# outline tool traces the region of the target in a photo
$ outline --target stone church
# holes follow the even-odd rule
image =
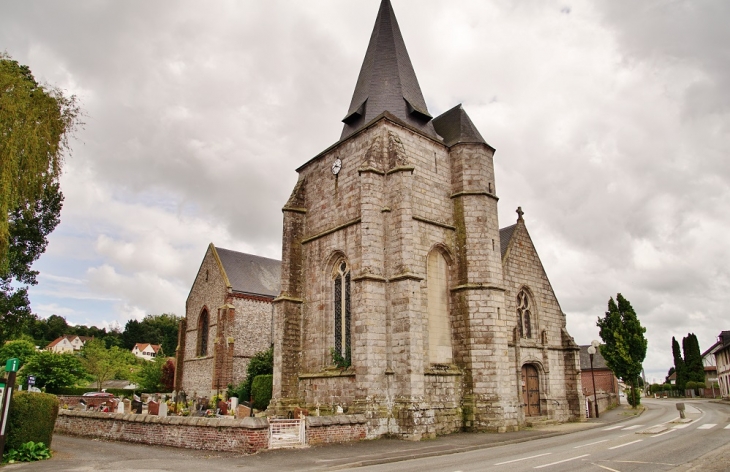
[[[566,320],[530,237],[519,208],[516,224],[500,229],[498,225],[498,195],[493,162],[495,149],[487,143],[460,104],[435,118],[430,115],[389,0],[382,1],[339,141],[298,167],[299,179],[284,207],[281,292],[274,301],[274,395],[268,413],[285,416],[300,407],[312,414],[356,413],[367,415],[370,438],[385,435],[415,439],[462,430],[511,431],[538,417],[566,421],[580,418],[583,404],[580,380],[579,348],[566,330]]]
[[[186,317],[180,321],[176,357],[175,390],[179,392],[185,391],[188,398],[199,397],[211,398],[225,392],[229,384],[237,385],[245,379],[248,362],[254,355],[272,347],[272,302],[280,290],[280,261],[215,247],[211,242],[205,254],[186,302]]]

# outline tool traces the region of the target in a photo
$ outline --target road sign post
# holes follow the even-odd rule
[[[5,370],[8,374],[7,382],[4,389],[3,388],[0,415],[0,455],[4,454],[4,449],[6,437],[6,431],[8,415],[12,394],[16,378],[16,374],[19,368],[20,361],[17,358],[7,359]]]

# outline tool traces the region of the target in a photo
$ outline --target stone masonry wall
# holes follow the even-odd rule
[[[576,399],[580,394],[580,377],[576,369],[577,352],[573,353],[571,347],[565,345],[565,318],[530,237],[523,220],[518,220],[504,259],[505,300],[508,324],[512,332],[510,356],[514,367],[515,391],[521,398],[520,372],[523,365],[531,364],[537,367],[540,375],[541,414],[562,421],[580,418],[579,403]],[[517,329],[517,295],[523,287],[530,294],[532,338],[520,337]]]
[[[218,310],[226,302],[227,288],[218,263],[210,246],[205,255],[186,302],[186,311],[187,327],[184,357],[184,372],[182,386],[189,396],[193,394],[210,397],[215,393],[212,383],[214,347],[217,334],[217,327],[216,323]],[[204,308],[208,310],[209,321],[208,344],[207,354],[203,356],[198,356],[198,327],[199,317]]]

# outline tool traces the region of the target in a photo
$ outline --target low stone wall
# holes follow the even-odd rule
[[[350,442],[362,440],[366,439],[367,433],[367,420],[365,415],[356,415],[318,416],[311,416],[306,418],[306,431],[307,443],[311,445]]]
[[[54,431],[63,434],[112,440],[195,449],[236,452],[249,454],[268,448],[269,437],[268,420],[264,418],[225,419],[175,416],[165,417],[146,415],[60,410],[56,422]]]
[[[146,444],[205,450],[225,451],[250,454],[269,448],[269,423],[267,418],[249,417],[241,419],[189,417],[174,416],[162,417],[144,414],[126,414],[60,409],[54,431],[61,434]],[[335,416],[306,417],[306,429],[307,443],[311,445],[339,443],[357,441],[367,439],[367,420],[365,415],[339,415]]]

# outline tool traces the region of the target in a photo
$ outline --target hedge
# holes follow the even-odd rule
[[[24,444],[30,441],[43,443],[50,448],[55,423],[59,408],[59,402],[56,396],[49,394],[20,391],[13,394],[10,405],[8,418],[5,450],[18,449]]]
[[[265,410],[268,406],[271,400],[273,385],[273,375],[269,374],[270,375],[262,375],[256,376],[253,380],[251,388],[251,393],[253,397],[253,407],[259,410]]]

